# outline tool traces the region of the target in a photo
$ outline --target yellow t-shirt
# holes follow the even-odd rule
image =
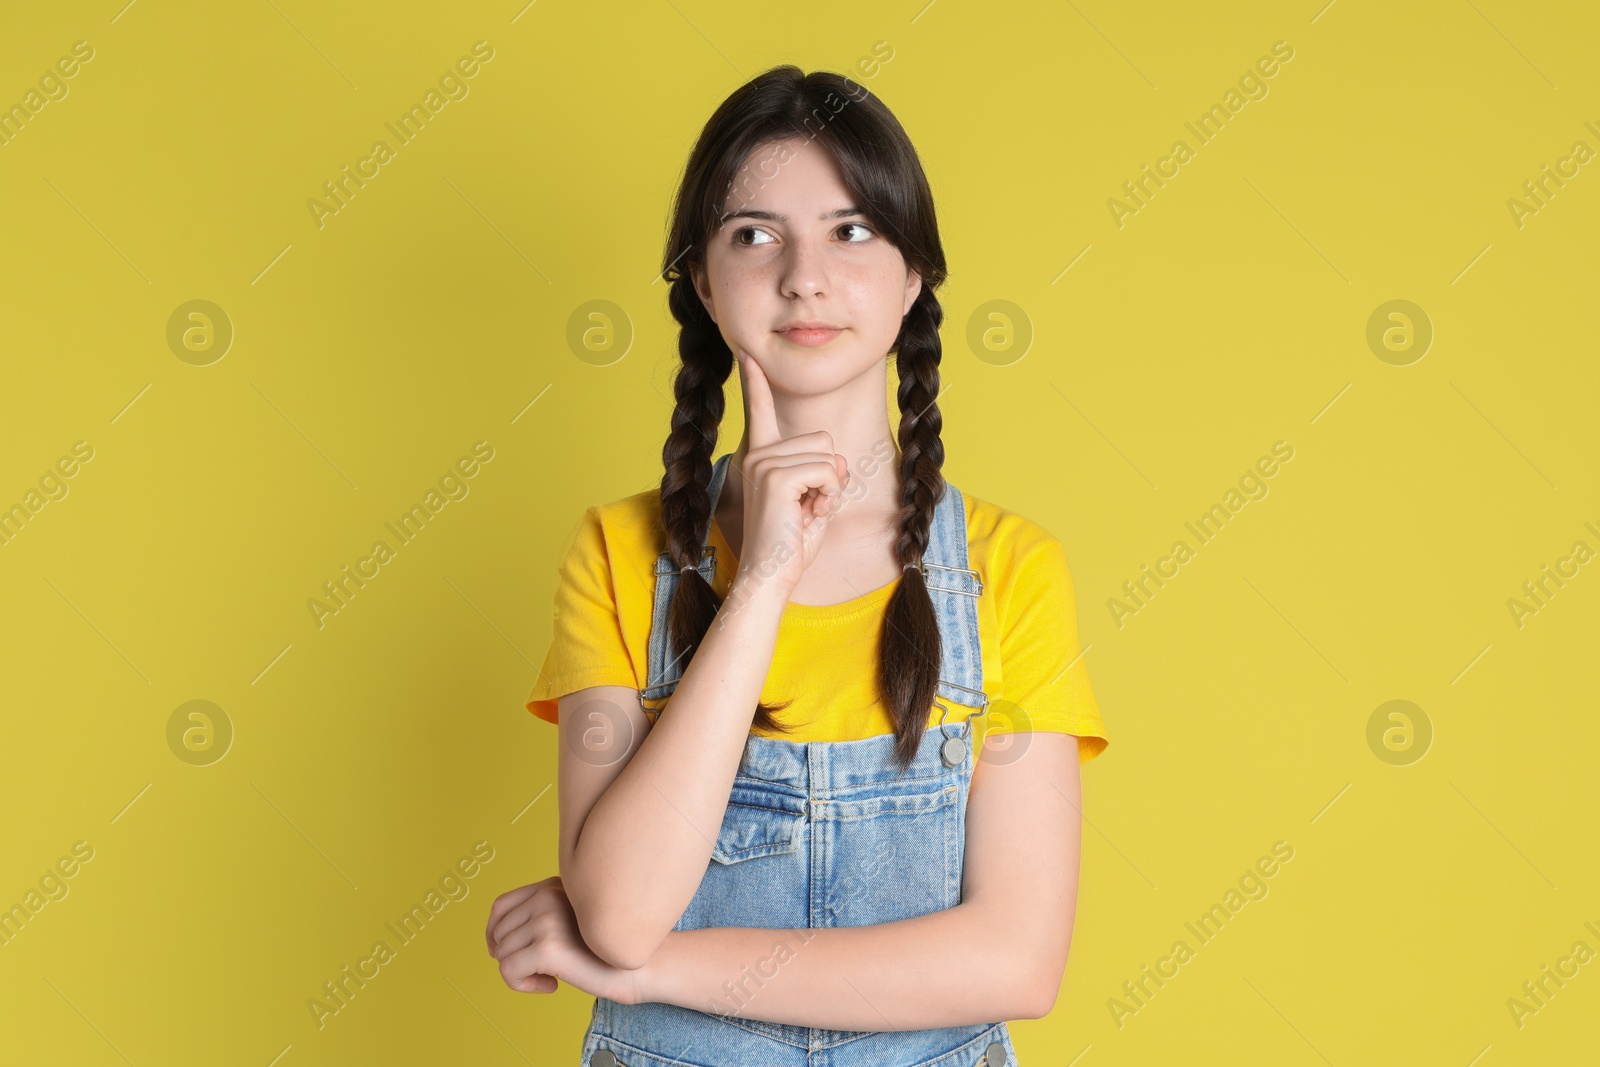
[[[1078,639],[1073,584],[1063,546],[1038,524],[964,492],[970,564],[980,574],[979,625],[988,713],[973,720],[975,747],[986,734],[1052,731],[1078,735],[1080,764],[1099,754],[1108,742]],[[660,515],[659,490],[653,489],[586,510],[568,539],[558,576],[552,642],[525,707],[542,720],[557,723],[557,697],[591,686],[620,685],[642,690],[647,673],[655,562],[665,546],[657,525]],[[787,604],[761,698],[764,703],[794,702],[774,715],[796,728],[784,733],[751,732],[797,742],[854,740],[894,732],[893,719],[876,692],[875,673],[883,610],[901,579],[838,605]],[[738,563],[715,520],[708,536],[718,558],[712,587],[720,599],[727,597]],[[950,708],[945,724],[952,735],[974,708],[939,697]],[[651,717],[671,700],[650,701]],[[940,708],[930,710],[929,727],[939,724]]]

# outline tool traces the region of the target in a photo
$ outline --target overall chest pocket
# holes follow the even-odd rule
[[[712,860],[725,866],[756,858],[795,852],[800,848],[805,816],[804,810],[793,811],[730,801],[711,854]]]
[[[800,796],[778,795],[736,784],[700,885],[674,929],[695,929],[719,926],[739,926],[769,928],[806,926],[808,856],[807,841],[806,799]]]
[[[964,804],[960,781],[941,775],[884,789],[873,789],[834,799],[826,805],[815,830],[825,844],[813,912],[816,925],[846,927],[888,923],[953,907],[960,902],[964,854]]]

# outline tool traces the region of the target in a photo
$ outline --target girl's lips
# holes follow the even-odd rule
[[[843,331],[839,329],[792,329],[779,332],[781,336],[792,343],[808,347],[822,345],[832,340]]]

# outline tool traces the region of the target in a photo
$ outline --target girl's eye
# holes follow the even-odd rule
[[[774,238],[763,230],[754,226],[746,226],[733,231],[731,237],[734,243],[750,247],[770,243]],[[875,235],[874,231],[861,223],[850,222],[840,226],[839,231],[855,231],[858,236],[846,238],[846,243],[861,243]],[[745,239],[748,234],[749,240]]]

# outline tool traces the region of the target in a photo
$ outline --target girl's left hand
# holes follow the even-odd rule
[[[522,992],[553,993],[563,980],[589,994],[627,1004],[638,1004],[640,971],[616,968],[594,954],[582,940],[574,913],[558,875],[514,889],[494,899],[486,931],[487,951],[498,960],[502,978],[511,989]]]

